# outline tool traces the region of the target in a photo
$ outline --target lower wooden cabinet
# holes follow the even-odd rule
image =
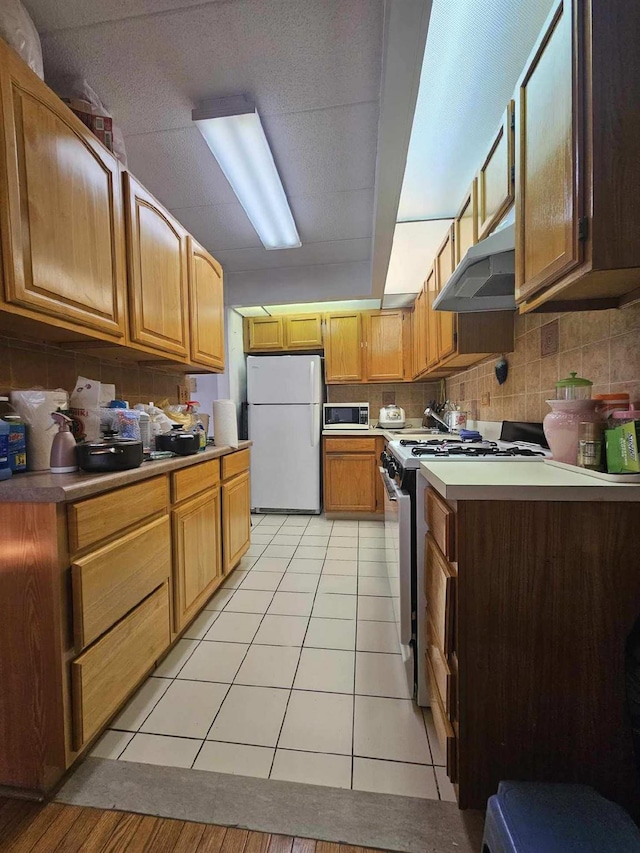
[[[324,437],[323,449],[324,503],[324,512],[365,513],[383,513],[384,509],[382,481],[378,470],[379,464],[379,457],[384,445],[384,439],[372,437],[360,438],[347,437],[341,438]]]
[[[251,523],[250,481],[249,472],[244,472],[223,483],[222,490],[222,514],[224,549],[223,554],[223,570],[225,575],[234,568],[249,548]]]

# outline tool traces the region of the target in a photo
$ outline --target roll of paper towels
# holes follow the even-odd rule
[[[11,404],[26,423],[27,453],[27,465],[29,470],[47,470],[50,466],[50,455],[53,439],[57,431],[56,426],[50,414],[59,410],[68,408],[68,393],[60,388],[56,390],[26,390],[10,391]]]
[[[224,446],[238,447],[238,435],[237,416],[235,403],[231,400],[217,400],[213,402],[213,423],[214,445],[219,447]]]

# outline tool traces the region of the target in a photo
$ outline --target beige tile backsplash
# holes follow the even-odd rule
[[[421,419],[425,408],[429,401],[439,397],[439,382],[421,383],[412,383],[333,385],[327,385],[327,402],[369,402],[371,422],[376,424],[379,410],[383,405],[394,403],[405,409],[406,417],[416,420]]]
[[[127,365],[105,361],[88,355],[64,351],[37,341],[0,337],[0,396],[11,390],[26,389],[37,386],[50,389],[62,388],[70,392],[74,386],[77,376],[81,375],[107,383],[115,384],[117,396],[129,401],[130,405],[140,402],[158,401],[167,397],[171,402],[177,402],[177,386],[182,382],[182,374],[159,369],[140,368],[134,363]]]
[[[555,314],[519,315],[515,317],[515,351],[505,356],[509,364],[509,374],[506,383],[500,387],[494,374],[495,356],[478,365],[455,375],[447,380],[447,397],[481,420],[517,420],[540,421],[549,410],[545,400],[554,397],[554,383],[574,371],[594,382],[593,393],[629,392],[631,399],[640,401],[640,304],[623,309]],[[541,357],[541,327],[555,320],[559,323],[559,350],[557,354]],[[482,394],[490,393],[490,405],[482,405]]]

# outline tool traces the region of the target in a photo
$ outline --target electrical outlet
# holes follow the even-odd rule
[[[490,402],[491,396],[489,391],[486,391],[482,393],[481,398],[481,406],[486,407],[490,406]]]
[[[178,400],[179,404],[186,404],[191,398],[190,394],[189,389],[186,385],[178,385],[177,388]]]
[[[197,377],[189,377],[187,380],[187,384],[189,391],[193,396],[197,391]]]

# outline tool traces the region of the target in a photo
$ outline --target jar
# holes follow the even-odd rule
[[[578,453],[577,462],[578,466],[589,470],[600,471],[604,471],[603,460],[603,447],[604,423],[592,422],[580,422],[578,430]]]
[[[561,399],[546,401],[552,410],[545,417],[543,421],[543,429],[554,460],[576,466],[578,459],[578,451],[579,429],[581,423],[604,423],[604,419],[597,409],[599,404],[598,400],[584,399]]]
[[[578,377],[576,371],[570,373],[570,376],[556,383],[556,400],[584,400],[591,399],[591,393],[593,384],[590,380]]]
[[[637,409],[632,403],[632,405],[622,410],[613,411],[609,417],[610,423],[612,428],[618,426],[634,421],[640,421],[640,409]]]
[[[599,410],[606,419],[615,411],[620,410],[629,410],[630,400],[629,394],[625,393],[613,393],[611,394],[601,394],[593,395],[593,399],[600,400],[600,405]]]

